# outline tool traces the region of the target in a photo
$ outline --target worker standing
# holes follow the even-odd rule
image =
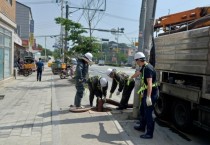
[[[145,55],[141,52],[137,52],[134,57],[135,60],[138,66],[139,65],[141,68],[141,70],[136,72],[134,75],[129,78],[132,79],[139,76],[140,76],[141,82],[141,87],[139,91],[138,90],[138,94],[142,94],[142,98],[140,106],[140,125],[138,126],[134,126],[135,129],[139,131],[143,131],[144,132],[146,128],[146,133],[140,136],[141,138],[148,139],[153,138],[154,126],[155,125],[154,120],[152,116],[152,113],[154,109],[154,105],[156,102],[158,94],[158,89],[156,81],[156,72],[152,65],[146,62],[146,60]]]
[[[112,86],[110,92],[109,98],[113,97],[112,96],[112,95],[117,87],[117,85],[119,85],[118,92],[117,90],[116,95],[120,95],[121,91],[122,92],[122,96],[119,107],[115,109],[120,110],[127,109],[128,105],[128,102],[132,91],[135,85],[135,83],[134,79],[130,79],[130,80],[128,79],[129,77],[130,76],[123,72],[116,72],[116,69],[114,69],[108,68],[106,74],[111,78],[112,78],[113,82],[112,80]],[[122,91],[123,89],[123,93]]]
[[[37,69],[37,81],[41,81],[42,76],[42,72],[44,69],[44,65],[42,61],[41,62],[41,58],[38,59],[40,60],[36,63]]]
[[[92,57],[93,57],[91,53],[87,52],[89,53],[86,53],[81,57],[78,58],[77,63],[75,74],[76,88],[76,93],[74,101],[74,105],[76,108],[77,109],[81,109],[84,107],[82,106],[81,105],[81,100],[82,100],[85,88],[84,89],[84,84],[86,81],[87,76],[88,72],[89,65],[92,63]]]
[[[90,92],[89,96],[90,106],[92,107],[93,105],[94,95],[97,97],[96,106],[98,106],[98,100],[104,98],[102,99],[106,100],[107,91],[108,87],[108,81],[106,80],[107,79],[100,76],[92,76],[94,77],[90,77],[87,81],[88,87]]]

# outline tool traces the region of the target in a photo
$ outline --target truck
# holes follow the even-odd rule
[[[157,78],[159,85],[159,97],[155,106],[154,112],[158,118],[163,118],[170,117],[177,128],[185,130],[191,128],[192,125],[195,125],[210,132],[210,15],[209,17],[210,11],[209,7],[203,7],[170,15],[168,15],[157,19],[154,28],[156,31],[161,28],[162,30],[155,39],[155,52],[156,62],[155,68],[157,72]]]

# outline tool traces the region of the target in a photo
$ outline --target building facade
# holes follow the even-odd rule
[[[7,79],[13,76],[13,70],[14,52],[14,40],[13,36],[15,32],[16,26],[15,19],[16,21],[16,0],[0,0],[0,81]]]
[[[22,44],[27,50],[33,52],[32,47],[34,43],[34,22],[31,10],[31,8],[19,2],[16,2],[16,19],[17,29],[17,33],[20,37],[22,40]]]

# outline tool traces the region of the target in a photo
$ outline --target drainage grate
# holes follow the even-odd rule
[[[0,100],[4,99],[4,96],[6,95],[0,95]]]

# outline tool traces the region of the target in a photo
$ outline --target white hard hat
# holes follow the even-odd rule
[[[108,68],[106,72],[106,73],[108,77],[111,73],[113,69],[109,68]]]
[[[100,78],[100,81],[101,87],[106,87],[107,86],[107,82],[109,82],[105,79],[107,78]]]
[[[91,62],[92,62],[92,59],[93,55],[92,54],[88,52],[87,54],[86,52],[84,56]]]
[[[75,61],[76,61],[76,58],[73,58],[70,60]]]
[[[134,56],[135,61],[137,59],[145,59],[145,57],[144,53],[140,52],[137,52]]]

